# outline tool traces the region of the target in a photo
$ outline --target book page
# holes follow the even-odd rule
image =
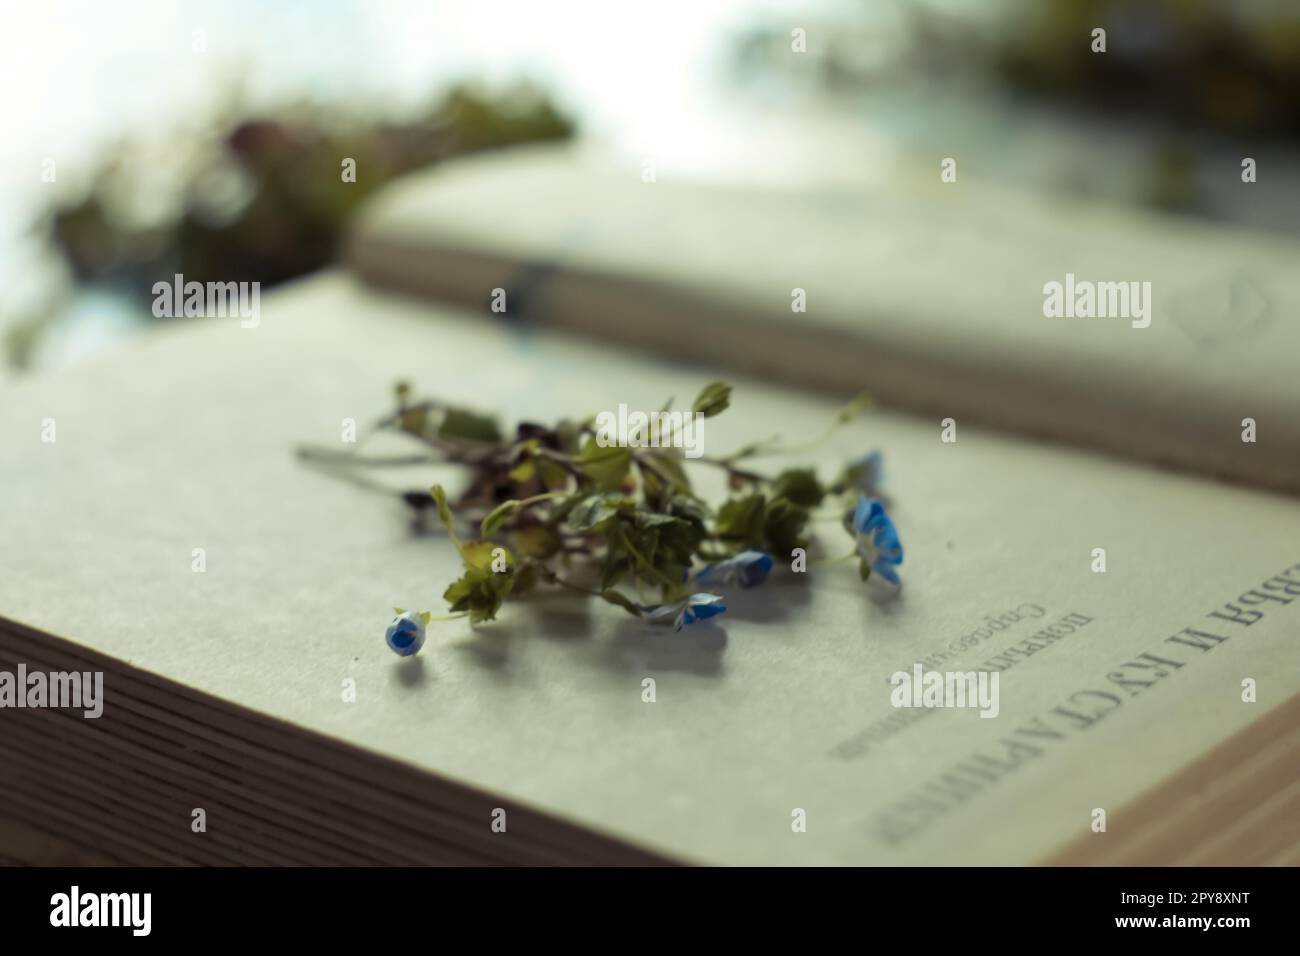
[[[811,564],[803,575],[781,567],[764,589],[730,594],[728,614],[680,632],[650,627],[603,603],[561,594],[509,605],[492,624],[435,623],[419,656],[400,660],[383,644],[392,606],[442,610],[441,593],[460,565],[444,536],[412,533],[404,505],[307,467],[293,453],[301,442],[341,447],[341,423],[385,414],[395,378],[409,378],[417,393],[499,412],[506,423],[688,401],[713,373],[616,353],[549,332],[527,333],[370,290],[332,272],[267,296],[256,329],[225,319],[184,320],[132,349],[76,369],[7,385],[0,394],[2,521],[0,618],[59,636],[277,720],[356,745],[684,861],[725,864],[1030,863],[1088,833],[1094,808],[1116,809],[1300,690],[1300,511],[1290,499],[982,432],[955,410],[957,441],[943,443],[938,420],[872,412],[813,454],[824,474],[873,447],[884,451],[893,513],[906,551],[903,591],[890,601],[861,584],[852,564]],[[822,430],[838,403],[737,377],[731,411],[706,423],[704,450],[715,455],[774,434],[805,438]],[[889,676],[921,662],[928,671],[998,671],[999,712],[893,707]],[[396,486],[456,481],[453,470],[391,475]],[[852,546],[834,520],[818,528],[826,556]],[[341,681],[356,680],[356,703],[341,700]],[[1243,703],[1244,679],[1257,682],[1257,702]],[[206,572],[193,572],[193,548],[205,549]],[[45,420],[57,423],[57,441],[41,441]],[[1105,548],[1106,572],[1093,572],[1095,548]],[[655,702],[642,699],[645,679],[655,680]]]

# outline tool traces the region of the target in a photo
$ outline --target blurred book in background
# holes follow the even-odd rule
[[[951,184],[940,183],[940,157],[900,159],[880,186],[748,190],[646,179],[590,151],[536,148],[434,170],[394,185],[360,217],[348,256],[359,274],[383,287],[415,291],[493,318],[494,290],[501,290],[505,319],[563,329],[682,359],[693,359],[843,396],[865,390],[886,405],[940,419],[951,416],[1291,492],[1300,491],[1300,330],[1284,318],[1300,309],[1300,241],[994,187],[970,176]],[[1146,283],[1130,304],[1146,315],[1085,315],[1046,315],[1049,283],[1072,289],[1078,283],[1118,283]],[[1248,419],[1267,432],[1267,440],[1241,449]]]

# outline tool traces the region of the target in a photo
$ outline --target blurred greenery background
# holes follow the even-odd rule
[[[963,166],[1016,186],[1294,234],[1300,227],[1300,3],[1281,0],[831,0],[796,4],[774,0],[666,0],[653,8],[588,1],[543,5],[503,0],[361,0],[91,3],[84,0],[4,1],[0,75],[11,94],[0,113],[7,134],[0,143],[0,339],[9,371],[66,365],[148,327],[151,284],[178,271],[190,279],[284,281],[329,264],[350,211],[383,183],[412,169],[515,143],[583,136],[603,139],[631,158],[653,151],[686,175],[726,182],[739,176],[740,157],[765,148],[751,136],[756,116],[781,118],[795,131],[841,126],[907,152],[963,156]],[[1237,189],[1240,157],[1254,156],[1272,180],[1268,199]],[[341,158],[357,160],[357,183],[339,189]],[[836,156],[844,168],[870,165],[871,153]],[[1091,30],[1107,29],[1107,54],[1091,52]],[[806,30],[807,52],[792,54],[791,30]],[[58,174],[52,183],[41,176],[50,160]]]

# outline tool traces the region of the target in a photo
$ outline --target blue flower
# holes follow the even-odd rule
[[[878,499],[864,497],[860,497],[852,518],[852,527],[856,534],[858,553],[872,571],[896,586],[901,584],[896,568],[903,562],[903,550],[897,531],[884,506]]]
[[[764,583],[773,566],[773,561],[770,555],[757,550],[747,550],[721,562],[706,566],[699,572],[696,578],[697,582],[704,583],[712,581],[743,588],[751,588]]]
[[[883,468],[883,453],[876,448],[850,463],[848,467],[849,479],[855,489],[867,497],[877,497],[883,484],[884,475]]]
[[[401,611],[388,627],[385,636],[388,646],[397,654],[404,657],[416,654],[424,644],[426,636],[426,616],[414,611]]]
[[[685,626],[726,612],[726,605],[720,596],[699,591],[682,600],[668,604],[645,608],[648,622],[658,625],[672,624],[679,632]]]

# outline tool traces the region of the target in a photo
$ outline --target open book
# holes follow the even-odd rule
[[[53,709],[0,709],[0,856],[173,863],[409,863],[1018,864],[1042,862],[1298,863],[1300,508],[1287,496],[997,433],[966,420],[999,418],[1041,385],[1045,396],[1020,424],[1079,439],[1090,421],[1171,458],[1201,434],[1206,468],[1283,487],[1296,430],[1268,343],[1296,334],[1273,313],[1238,340],[1198,346],[1158,307],[1151,328],[1024,321],[1018,357],[1002,355],[1032,297],[1007,285],[1005,309],[994,308],[994,277],[978,273],[963,315],[908,303],[904,278],[835,289],[827,277],[842,267],[811,256],[783,274],[683,253],[693,237],[628,206],[627,228],[667,265],[674,242],[685,270],[727,278],[710,303],[647,264],[634,292],[613,272],[558,273],[533,285],[548,321],[750,369],[748,374],[685,366],[376,289],[339,270],[265,296],[256,328],[229,319],[185,320],[126,352],[0,390],[3,547],[0,551],[0,669],[103,672],[103,715]],[[382,412],[393,380],[406,377],[420,393],[518,418],[544,419],[692,396],[707,379],[731,377],[734,409],[706,433],[711,452],[818,427],[839,403],[773,380],[778,366],[794,384],[899,386],[924,375],[956,423],[956,442],[941,442],[938,420],[876,410],[813,455],[825,473],[872,447],[884,450],[893,513],[908,554],[899,598],[876,601],[848,565],[779,574],[762,591],[733,594],[727,616],[681,632],[648,627],[606,604],[560,594],[509,607],[490,625],[434,624],[419,656],[399,660],[382,642],[391,606],[433,607],[459,560],[445,537],[412,532],[404,506],[304,467],[295,446],[340,442],[340,424]],[[462,258],[415,232],[451,219],[394,224],[403,202],[376,211],[351,254],[360,272],[487,307],[492,289],[545,249],[538,209],[559,199],[542,189],[533,205],[504,199],[461,220]],[[1000,711],[900,709],[891,702],[890,675],[915,667],[1000,674]],[[589,262],[626,253],[611,219],[582,247]],[[791,286],[808,288],[810,328],[786,330]],[[1258,408],[1259,444],[1213,437]],[[853,314],[883,305],[898,321],[859,327]],[[1276,310],[1295,279],[1263,271]],[[1183,385],[1174,360],[1216,370]],[[467,232],[486,208],[491,214],[480,249]],[[734,243],[758,243],[762,209]],[[769,349],[788,343],[789,368]],[[440,202],[473,196],[435,189]],[[886,357],[911,369],[892,378]],[[1089,381],[1096,405],[1077,404]]]

